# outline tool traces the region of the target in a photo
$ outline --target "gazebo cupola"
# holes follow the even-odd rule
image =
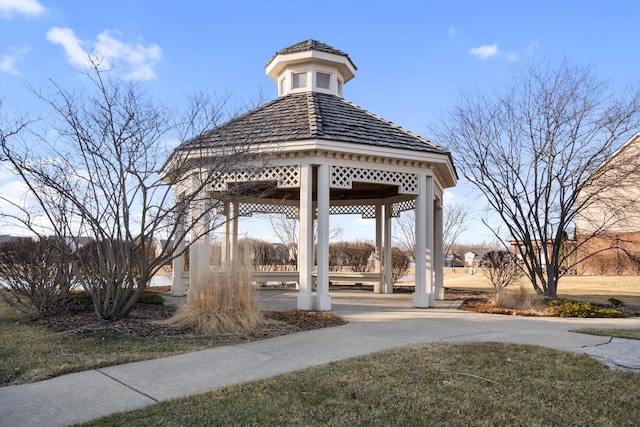
[[[272,80],[278,84],[278,95],[283,96],[294,93],[307,92],[316,92],[343,96],[343,85],[354,77],[357,69],[347,54],[326,44],[313,40],[307,40],[276,52],[266,66],[266,73]]]

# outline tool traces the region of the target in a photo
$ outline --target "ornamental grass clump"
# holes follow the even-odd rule
[[[208,281],[194,289],[189,289],[191,294],[188,302],[178,308],[175,314],[165,322],[170,325],[181,328],[192,329],[197,333],[207,335],[248,335],[256,332],[267,322],[259,306],[256,293],[252,283],[252,265],[250,256],[241,256],[239,261],[233,263],[228,267],[212,273]]]

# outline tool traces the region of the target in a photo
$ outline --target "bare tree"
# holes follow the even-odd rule
[[[290,218],[285,215],[270,214],[266,216],[268,218],[272,229],[281,243],[286,247],[289,253],[289,257],[291,265],[297,265],[298,259],[298,238],[299,220],[296,218]]]
[[[175,250],[183,241],[185,249],[221,223],[222,217],[215,214],[223,201],[212,198],[207,192],[222,174],[241,167],[250,150],[249,145],[230,141],[227,146],[217,148],[214,156],[203,157],[197,142],[175,154],[163,165],[166,155],[161,148],[170,139],[182,141],[216,125],[224,116],[224,100],[217,102],[203,94],[196,94],[189,99],[190,108],[183,114],[176,113],[149,99],[140,83],[119,80],[100,68],[99,62],[93,61],[94,67],[87,74],[85,93],[78,95],[52,82],[51,92],[33,91],[49,110],[40,130],[31,125],[30,133],[12,134],[10,138],[3,137],[0,146],[0,159],[6,162],[28,189],[26,204],[0,196],[13,210],[4,212],[5,219],[12,220],[37,235],[58,237],[75,249],[80,248],[83,236],[93,240],[88,249],[74,257],[73,267],[79,281],[92,298],[97,316],[106,319],[126,317],[154,275],[165,263],[182,254]],[[181,188],[180,200],[174,200],[174,188]],[[158,172],[162,168],[165,172],[161,177]],[[189,233],[193,238],[184,242]],[[197,211],[189,206],[201,206]]]
[[[566,270],[579,261],[576,257],[578,246],[603,230],[597,229],[576,243],[568,243],[577,215],[596,201],[607,203],[610,209],[625,209],[599,197],[602,192],[595,188],[598,184],[602,189],[624,185],[624,174],[614,173],[606,180],[599,180],[607,171],[605,161],[640,125],[640,93],[635,87],[618,96],[607,93],[607,84],[594,77],[591,67],[570,66],[566,61],[555,68],[548,64],[534,64],[516,73],[504,92],[484,96],[480,94],[462,94],[459,104],[446,116],[440,129],[435,132],[439,139],[450,147],[465,178],[485,196],[490,206],[502,219],[511,239],[515,241],[526,273],[537,293],[557,298],[558,279]],[[591,191],[581,193],[587,185]]]
[[[394,229],[394,239],[396,243],[403,251],[408,252],[414,255],[415,253],[416,240],[415,231],[415,212],[411,210],[407,211],[401,212],[399,217],[395,218],[393,223]]]
[[[445,255],[450,252],[452,247],[456,242],[460,236],[467,228],[467,222],[470,210],[468,206],[457,204],[445,204],[443,208],[443,251]]]
[[[460,236],[467,228],[467,222],[470,211],[468,206],[460,204],[445,204],[443,208],[443,253],[447,254]],[[415,211],[406,211],[401,213],[400,217],[395,219],[395,240],[405,251],[415,253]]]
[[[279,240],[289,251],[290,260],[293,265],[297,265],[298,257],[298,246],[299,224],[299,218],[291,218],[281,214],[266,214],[267,217],[270,223],[272,229]],[[343,232],[343,228],[333,225],[331,225],[329,229],[329,241],[334,240],[340,237]],[[317,227],[314,227],[314,241],[317,233]]]

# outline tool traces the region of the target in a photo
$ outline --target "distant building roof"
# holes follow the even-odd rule
[[[449,154],[446,149],[389,121],[385,120],[338,96],[314,92],[305,92],[282,96],[228,122],[205,132],[181,145],[178,149],[206,148],[227,145],[231,142],[253,144],[282,142],[311,139],[320,139],[362,144],[399,149],[405,149],[444,154]]]

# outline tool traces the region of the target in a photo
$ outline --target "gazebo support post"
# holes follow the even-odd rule
[[[331,311],[331,299],[329,295],[329,221],[330,199],[330,168],[328,164],[318,165],[317,180],[317,209],[318,213],[317,252],[317,276],[315,304],[315,309],[319,311]]]
[[[185,243],[184,239],[185,229],[184,218],[176,224],[176,238],[175,236],[176,245],[174,248],[175,253],[181,254],[173,258],[173,278],[171,290],[171,295],[182,297],[185,295],[185,288],[183,280],[184,264],[184,260],[185,254],[183,253],[185,249]],[[176,197],[178,207],[182,206],[184,202],[182,196]]]
[[[189,249],[190,262],[189,263],[189,285],[188,302],[191,302],[194,292],[196,292],[199,286],[203,285],[209,274],[209,234],[207,231],[209,220],[207,205],[209,202],[204,193],[202,199],[193,203],[191,208],[194,224],[192,228],[191,239],[191,245]]]
[[[297,301],[297,308],[301,310],[313,310],[312,281],[313,255],[313,218],[314,214],[312,204],[313,177],[311,165],[300,165],[300,191],[299,224],[298,259],[299,281],[299,291]]]
[[[444,300],[443,271],[444,266],[443,259],[443,214],[442,199],[437,199],[434,208],[434,228],[435,226],[434,234],[434,253],[435,257],[434,262],[435,284],[435,299],[440,300]]]
[[[392,208],[391,203],[387,202],[384,206],[384,250],[383,261],[384,271],[383,278],[384,282],[383,293],[393,293],[392,264]]]
[[[375,241],[374,264],[374,271],[380,275],[382,272],[383,242],[382,235],[382,229],[384,220],[382,216],[382,206],[380,202],[376,202],[375,209]],[[384,292],[384,288],[385,280],[382,274],[380,281],[374,284],[374,292],[379,293]]]
[[[231,236],[230,211],[230,202],[226,200],[223,204],[222,232],[221,247],[221,266],[227,266],[229,263],[230,255],[229,257],[230,249]]]
[[[434,228],[433,213],[429,214],[428,210],[433,206],[433,178],[420,173],[418,189],[419,193],[416,199],[416,222],[415,226],[416,242],[415,269],[415,291],[413,297],[413,302],[415,307],[426,308],[430,306],[430,300],[432,299],[433,285],[433,258]]]
[[[233,201],[231,205],[232,209],[231,216],[231,243],[229,255],[229,261],[232,266],[234,261],[238,261],[238,222],[239,204],[237,201]]]

